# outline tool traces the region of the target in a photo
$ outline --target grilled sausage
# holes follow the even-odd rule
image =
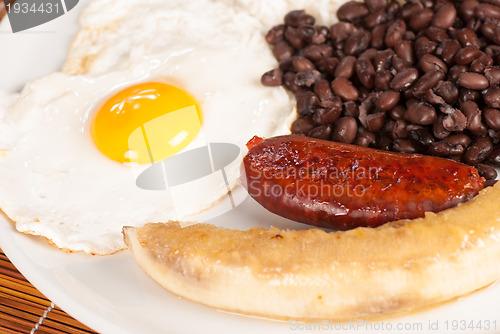
[[[255,136],[247,145],[249,150],[243,161],[242,181],[251,197],[271,212],[296,221],[316,226],[345,230],[362,226],[375,227],[390,221],[423,217],[426,211],[436,212],[452,207],[473,197],[483,188],[485,180],[479,176],[475,168],[448,159],[412,154],[395,153],[327,141],[308,138],[297,135],[291,135],[271,138],[266,140]]]

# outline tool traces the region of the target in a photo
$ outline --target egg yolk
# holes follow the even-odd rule
[[[92,120],[90,129],[92,139],[99,150],[109,158],[118,162],[136,162],[141,164],[152,163],[166,158],[178,152],[184,148],[195,138],[201,127],[201,114],[199,106],[195,99],[187,92],[179,88],[169,84],[154,82],[148,82],[129,87],[118,92],[102,104]]]

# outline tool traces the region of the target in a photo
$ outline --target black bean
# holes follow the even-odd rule
[[[301,25],[314,25],[315,21],[314,17],[310,15],[306,14],[307,13],[303,10],[297,10],[289,12],[285,17],[284,20],[285,25],[287,25],[293,27],[297,27]]]
[[[459,91],[459,102],[470,101],[474,101],[478,102],[481,96],[481,94],[479,91],[467,89],[464,88]]]
[[[297,29],[289,26],[290,27],[287,27],[285,31],[284,36],[286,40],[293,48],[298,49],[302,49],[306,44],[302,38],[302,37]]]
[[[325,72],[330,75],[333,75],[339,62],[339,59],[335,57],[330,57],[326,58],[323,58],[318,61],[316,61],[316,68],[321,72]]]
[[[398,105],[389,111],[389,115],[392,119],[396,121],[404,119],[403,118],[405,113],[405,109],[404,106],[400,105]]]
[[[415,61],[415,57],[413,52],[412,45],[409,41],[403,40],[401,40],[396,43],[395,47],[395,51],[398,56],[406,61],[412,65],[414,65]]]
[[[292,58],[292,62],[293,68],[296,72],[303,72],[312,70],[316,69],[313,63],[308,59],[304,57],[300,56],[296,56]]]
[[[478,37],[474,31],[472,29],[468,28],[464,28],[457,31],[457,37],[460,42],[462,46],[472,46],[479,49],[480,45]]]
[[[413,31],[409,30],[407,30],[404,36],[404,40],[410,41],[411,42],[415,41],[416,37],[415,33]]]
[[[326,80],[320,80],[314,87],[314,91],[317,95],[320,100],[321,101],[332,100],[334,96],[332,91],[330,87],[330,83]]]
[[[438,116],[434,124],[433,125],[433,132],[434,136],[438,139],[442,139],[445,138],[450,135],[450,131],[444,128],[443,122],[445,117],[446,116],[442,114]]]
[[[342,113],[342,109],[343,105],[341,100],[339,97],[335,96],[330,100],[322,101],[319,103],[320,107],[326,110],[322,118],[321,122],[317,122],[320,123],[333,123]]]
[[[427,128],[421,127],[422,128],[418,128],[409,130],[409,137],[414,140],[415,140],[425,146],[428,146],[435,142],[434,138]]]
[[[356,62],[355,67],[356,74],[358,79],[366,88],[371,89],[374,87],[374,81],[375,71],[373,65],[368,59],[360,57]]]
[[[470,89],[478,90],[482,90],[488,88],[489,86],[489,82],[487,78],[485,76],[478,73],[472,72],[467,72],[460,74],[460,75],[457,81],[461,86]]]
[[[493,42],[498,45],[499,43],[500,45],[500,25],[497,25],[495,29],[495,33]]]
[[[413,31],[418,31],[428,27],[431,23],[434,14],[433,10],[429,8],[425,8],[416,13],[413,14],[413,15],[410,19],[409,25]]]
[[[432,25],[439,28],[443,29],[447,29],[451,27],[454,23],[457,15],[457,12],[453,4],[447,4],[440,8],[434,16],[432,21]]]
[[[434,41],[430,41],[427,37],[423,36],[424,37],[419,37],[415,42],[415,50],[418,57],[422,56],[425,54],[430,54],[435,52],[437,48],[438,44]]]
[[[339,22],[334,24],[333,24],[330,29],[330,37],[333,43],[335,44],[343,42],[358,29],[353,24],[346,22]]]
[[[341,112],[336,109],[332,108],[328,109],[322,108],[316,108],[312,117],[313,121],[317,124],[323,125],[327,125],[332,123],[336,121],[340,116]]]
[[[376,138],[375,134],[374,133],[369,131],[362,127],[359,127],[358,130],[357,136],[353,143],[355,145],[367,147],[372,145],[375,144]]]
[[[362,100],[366,98],[367,96],[371,94],[371,91],[365,87],[361,85],[357,85],[359,90],[359,99]]]
[[[487,21],[483,23],[480,29],[480,30],[485,37],[494,42],[497,38],[496,33],[496,29],[498,24],[496,20],[487,20]]]
[[[397,1],[393,1],[389,3],[388,4],[386,7],[386,12],[390,20],[394,19],[397,14],[398,12],[399,14],[400,7],[399,3]]]
[[[474,12],[476,17],[482,20],[489,19],[491,19],[500,20],[500,7],[490,4],[485,3],[481,3],[475,8]]]
[[[500,131],[496,131],[492,129],[489,129],[488,132],[488,134],[492,140],[495,145],[496,145],[500,144]]]
[[[265,86],[279,86],[282,84],[283,76],[283,71],[280,69],[274,69],[263,74],[261,78],[261,83]]]
[[[462,47],[460,43],[456,40],[451,39],[442,42],[436,51],[436,54],[439,55],[446,64],[451,65],[454,63],[456,54]]]
[[[264,86],[277,86],[282,84],[296,94],[298,118],[292,125],[292,132],[327,139],[411,153],[429,153],[476,165],[484,161],[483,170],[491,171],[490,163],[500,166],[500,149],[493,151],[493,145],[500,145],[500,16],[500,0],[411,0],[400,6],[398,2],[386,0],[365,0],[365,2],[350,1],[341,6],[339,13],[340,21],[330,27],[314,26],[314,18],[303,11],[289,12],[284,24],[275,26],[265,34],[280,67],[265,73],[261,79]],[[481,175],[492,175],[482,170]]]
[[[319,99],[316,94],[310,91],[306,91],[306,92],[301,93],[296,96],[297,102],[297,112],[298,114],[303,116],[312,115],[314,111],[315,108],[319,107]]]
[[[458,51],[455,56],[455,60],[457,64],[464,65],[470,64],[472,61],[480,57],[482,53],[480,50],[475,47],[471,46],[466,46]]]
[[[438,95],[431,89],[430,89],[425,92],[424,99],[427,103],[435,105],[442,105],[446,103],[442,97]]]
[[[486,104],[491,107],[499,109],[500,107],[500,87],[494,87],[496,88],[491,88],[487,90],[487,91],[483,93],[483,98]]]
[[[330,46],[325,44],[319,45],[314,44],[308,46],[303,49],[303,56],[311,60],[312,61],[317,61],[323,58],[330,57],[333,55],[333,48]]]
[[[407,106],[406,112],[404,116],[404,119],[411,123],[421,125],[430,125],[435,121],[437,117],[435,109],[430,105],[424,102],[416,102]]]
[[[397,152],[405,153],[409,154],[418,153],[422,151],[422,149],[421,145],[417,142],[413,140],[407,139],[403,139],[399,138],[394,140],[393,144],[392,149]]]
[[[297,27],[295,31],[295,33],[302,42],[301,45],[308,44],[312,44],[315,39],[318,38],[318,34],[314,26],[310,25],[302,25],[298,27]],[[289,27],[288,26],[287,31],[291,28]],[[291,44],[294,46],[293,42]],[[299,49],[303,47],[298,48]],[[320,44],[322,43],[317,43]]]
[[[406,129],[407,125],[406,122],[403,120],[399,120],[395,121],[390,132],[393,139],[402,138],[406,138],[408,134],[407,127]]]
[[[450,81],[440,81],[434,89],[436,93],[444,99],[446,103],[452,104],[456,102],[459,95],[459,93],[458,89],[455,84]]]
[[[364,26],[367,29],[373,29],[378,26],[383,25],[389,20],[389,16],[383,8],[381,8],[373,11],[363,18]]]
[[[330,31],[328,27],[324,26],[315,26],[315,32],[311,40],[311,43],[316,44],[322,44],[326,42],[330,37]]]
[[[387,6],[388,2],[388,0],[365,0],[365,2],[368,8],[372,11],[376,10],[377,9],[383,9]]]
[[[314,85],[319,82],[322,78],[321,74],[319,71],[315,70],[308,70],[310,71],[301,72],[297,73],[295,80],[295,84],[300,87],[310,87]]]
[[[349,144],[353,142],[356,137],[357,131],[357,123],[355,118],[351,117],[341,117],[336,121],[333,129],[332,138],[333,141]]]
[[[393,141],[390,135],[386,133],[381,133],[377,136],[376,141],[376,147],[380,149],[390,151],[393,143]]]
[[[475,166],[478,171],[479,175],[483,177],[488,180],[492,180],[496,179],[497,175],[497,173],[494,167],[491,166],[486,164],[478,164]]]
[[[344,116],[355,117],[355,118],[359,116],[359,106],[357,102],[353,101],[347,101],[343,103]]]
[[[469,147],[465,153],[464,157],[464,161],[468,164],[475,165],[485,160],[489,156],[493,149],[493,145],[491,141],[488,137],[481,137],[476,139],[474,143]]]
[[[479,4],[480,3],[476,0],[466,0],[461,3],[459,7],[459,14],[463,21],[467,22],[474,18],[474,10]]]
[[[382,111],[388,111],[395,107],[399,101],[400,99],[400,93],[392,90],[387,90],[380,94],[376,103],[377,110],[378,109]]]
[[[366,128],[370,131],[376,132],[380,130],[384,127],[385,123],[385,114],[384,112],[380,112],[378,113],[370,114],[366,116],[365,124]]]
[[[296,85],[295,83],[296,73],[292,72],[286,72],[283,77],[283,83],[285,86],[286,87],[292,91],[292,92],[297,93],[301,88]]]
[[[357,55],[362,52],[368,48],[370,44],[371,34],[367,30],[361,29],[349,36],[346,41],[344,46],[344,50],[345,54],[350,55]]]
[[[484,184],[484,188],[490,187],[495,185],[498,181],[499,180],[486,180],[486,182]]]
[[[475,32],[478,32],[480,28],[482,20],[481,22],[481,20],[476,18],[477,19],[473,19],[466,23],[466,27],[469,28]]]
[[[454,108],[453,112],[445,116],[443,120],[443,127],[447,130],[451,132],[459,132],[465,130],[467,126],[467,117],[459,110]]]
[[[497,85],[500,84],[500,67],[498,66],[494,66],[496,67],[492,67],[485,69],[484,73],[487,78],[489,81],[491,86]]]
[[[292,123],[291,128],[291,132],[295,134],[306,134],[315,127],[315,123],[314,122],[311,118],[307,117],[301,117],[303,118],[299,118]]]
[[[397,74],[391,82],[390,86],[393,90],[400,91],[408,89],[418,77],[418,70],[414,68],[409,68],[397,73]]]
[[[407,21],[411,19],[416,13],[424,8],[421,2],[417,1],[418,2],[405,2],[401,9],[400,14],[403,19]]]
[[[332,129],[331,125],[321,125],[316,127],[309,131],[308,136],[314,138],[326,140],[331,138]]]
[[[465,148],[469,147],[472,141],[470,137],[468,135],[464,134],[456,134],[448,137],[443,140],[443,142],[445,142],[451,145],[460,145],[464,147]]]
[[[384,42],[387,28],[385,24],[381,24],[376,26],[375,26],[372,31],[371,46],[372,47],[378,49],[382,49],[384,46]]]
[[[283,40],[279,40],[275,45],[273,49],[273,53],[275,57],[278,61],[281,61],[291,57],[292,56],[294,51],[292,46],[287,42]]]
[[[355,86],[353,85],[351,81],[343,77],[339,77],[339,78],[334,79],[331,84],[332,89],[335,94],[345,101],[354,101],[358,99],[359,95],[359,93]]]
[[[445,63],[439,58],[433,55],[429,54],[424,54],[420,59],[418,64],[420,69],[425,73],[436,70],[440,70],[445,73],[449,70],[448,69]]]
[[[390,84],[393,78],[393,77],[390,71],[387,70],[383,71],[376,72],[374,80],[374,85],[376,90],[381,91],[385,91],[390,89]]]
[[[434,70],[423,75],[414,85],[412,89],[413,95],[417,97],[422,97],[426,91],[435,87],[438,83],[440,81],[446,76],[441,70]]]
[[[403,37],[406,31],[406,24],[403,20],[399,19],[397,20],[396,20],[391,24],[388,26],[385,38],[385,42],[386,46],[391,48],[395,46]]]
[[[356,62],[356,57],[352,56],[344,56],[340,61],[335,70],[334,76],[337,78],[339,77],[350,78],[353,76]]]
[[[497,167],[500,167],[500,146],[498,146],[494,148],[491,153],[487,159],[487,163]]]
[[[452,81],[457,81],[460,74],[467,72],[468,69],[467,66],[463,65],[456,65],[452,67],[451,67],[448,73],[448,79]]]
[[[361,53],[358,58],[361,59],[367,60],[371,62],[373,62],[377,56],[379,51],[377,49],[373,48],[370,48]]]
[[[467,118],[467,129],[476,135],[483,136],[487,134],[487,128],[482,121],[481,111],[476,103],[472,101],[465,101],[461,103],[460,109]]]
[[[318,39],[319,35],[315,27],[311,25],[302,25],[298,27],[297,26],[296,32],[297,36],[301,39],[303,43],[301,44],[311,44]],[[320,43],[313,43],[316,44],[322,44]],[[326,39],[326,37],[323,41],[323,43]]]
[[[293,57],[289,58],[287,58],[279,62],[279,67],[284,73],[290,71],[294,71],[293,64],[293,60],[292,62]]]
[[[445,30],[440,28],[434,27],[430,27],[425,30],[425,35],[432,41],[434,41],[440,43],[444,41],[449,39],[450,37]]]
[[[378,51],[377,54],[374,59],[374,66],[376,71],[381,71],[386,70],[391,68],[392,60],[392,59],[394,55],[394,51],[391,49],[385,49],[387,50]]]
[[[434,143],[429,147],[428,152],[430,154],[440,156],[449,156],[460,155],[464,153],[464,147],[460,145],[453,145],[444,141]]]
[[[363,3],[358,1],[349,1],[340,6],[337,11],[337,16],[340,21],[357,22],[364,17],[369,14],[369,10],[367,6]]]
[[[266,40],[269,44],[273,45],[277,43],[278,41],[283,40],[283,37],[285,29],[285,25],[277,25],[270,29],[268,33],[266,35]]]
[[[482,54],[481,56],[472,62],[470,66],[469,71],[483,74],[486,69],[493,65],[494,62],[492,57],[486,54]]]
[[[500,6],[500,0],[483,0],[482,2],[487,3],[494,4],[492,5]]]
[[[483,114],[484,120],[487,125],[492,129],[497,131],[500,130],[500,110],[498,109],[492,108],[488,108],[488,107],[484,109]]]
[[[441,105],[439,108],[441,112],[447,115],[451,114],[455,112],[455,108],[452,106],[448,104],[443,104],[445,105]]]

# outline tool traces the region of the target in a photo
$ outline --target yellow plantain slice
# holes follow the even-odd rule
[[[424,218],[392,222],[377,228],[360,228],[343,232],[327,232],[317,229],[299,231],[256,228],[244,231],[226,229],[207,224],[196,224],[182,228],[177,222],[148,224],[140,228],[124,227],[125,240],[138,263],[148,275],[165,288],[182,297],[223,310],[276,318],[325,319],[356,319],[394,312],[407,311],[444,301],[466,294],[500,279],[500,183],[483,191],[470,201],[436,214],[428,213]]]

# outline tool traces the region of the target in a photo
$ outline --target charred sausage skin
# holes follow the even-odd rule
[[[436,212],[452,207],[473,197],[483,188],[485,180],[479,176],[475,168],[448,159],[412,154],[395,153],[368,148],[293,135],[270,138],[266,140],[255,137],[248,142],[249,151],[244,158],[242,166],[242,182],[251,196],[268,210],[281,216],[310,225],[345,230],[363,226],[368,227],[375,227],[390,221],[423,217],[426,211]]]

